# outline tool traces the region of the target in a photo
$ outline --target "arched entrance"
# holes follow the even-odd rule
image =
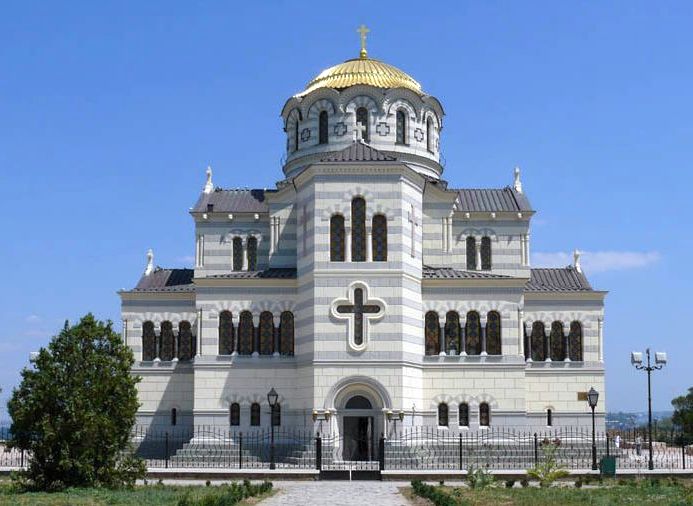
[[[350,461],[357,461],[372,460],[374,452],[374,424],[373,407],[370,401],[365,397],[361,395],[355,395],[346,402],[344,408],[344,412],[342,416],[344,443],[343,456],[343,460]]]

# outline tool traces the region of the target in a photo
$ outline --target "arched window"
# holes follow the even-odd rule
[[[323,110],[319,115],[319,144],[328,144],[328,112]]]
[[[261,418],[260,405],[257,403],[252,403],[250,411],[250,426],[260,426],[261,422]]]
[[[359,107],[356,112],[356,122],[359,123],[365,127],[365,130],[363,130],[363,140],[366,142],[370,142],[369,131],[369,115],[368,110],[364,107]]]
[[[476,257],[476,239],[472,236],[468,236],[466,239],[466,260],[467,270],[477,270]]]
[[[253,271],[257,270],[257,238],[252,236],[247,239],[247,253],[248,271]]]
[[[573,321],[570,326],[569,343],[569,349],[570,357],[571,361],[583,361],[583,344],[582,327],[579,321]]]
[[[274,351],[274,325],[272,312],[265,311],[260,314],[259,323],[260,354],[265,355],[271,355]]]
[[[487,402],[482,402],[479,406],[479,425],[482,427],[486,427],[490,426],[490,408]]]
[[[294,355],[294,317],[291,311],[285,311],[281,313],[280,320],[280,354],[285,355]]]
[[[426,135],[427,149],[430,153],[434,151],[434,143],[433,134],[434,132],[433,121],[429,116],[426,123]]]
[[[440,352],[440,331],[439,318],[437,313],[433,311],[428,311],[425,316],[425,355],[438,355]]]
[[[546,359],[545,348],[545,330],[543,322],[539,321],[535,321],[532,326],[532,331],[530,340],[531,344],[531,357],[533,361],[543,361]]]
[[[551,326],[550,339],[550,357],[552,361],[563,361],[565,358],[565,353],[563,325],[560,321],[554,321]]]
[[[161,345],[159,357],[163,361],[171,361],[174,356],[174,335],[172,323],[169,321],[165,321],[161,323],[160,341]]]
[[[188,361],[192,359],[193,353],[193,339],[190,322],[186,321],[182,321],[179,323],[178,342],[178,359],[184,361]]]
[[[253,354],[254,348],[254,330],[252,313],[248,311],[244,311],[240,313],[239,328],[238,330],[239,334],[239,353],[245,355]]]
[[[438,406],[438,426],[447,427],[449,423],[449,418],[448,405],[445,403],[440,403]]]
[[[403,109],[399,109],[396,114],[396,144],[407,144],[406,129],[407,125],[406,118],[406,113]]]
[[[232,313],[229,311],[222,311],[219,315],[219,326],[218,330],[219,350],[219,355],[230,355],[234,350],[234,330],[232,317]]]
[[[490,237],[482,237],[481,242],[481,270],[491,270],[492,266],[492,254],[491,241]]]
[[[297,151],[299,148],[299,122],[297,118],[294,125],[294,151]]]
[[[481,327],[479,314],[475,311],[468,312],[466,317],[465,332],[466,339],[465,339],[467,355],[479,355],[481,352]]]
[[[142,326],[143,330],[142,335],[142,361],[153,361],[156,357],[156,336],[153,322],[149,321],[145,321]]]
[[[466,403],[461,403],[459,406],[459,427],[469,427],[469,405]]]
[[[355,262],[366,260],[366,227],[365,223],[366,213],[366,202],[362,197],[357,197],[352,200],[351,209],[351,232],[352,236],[351,253],[351,260]]]
[[[546,414],[547,418],[547,422],[546,425],[550,427],[553,426],[552,410],[551,409],[547,409]]]
[[[501,324],[501,317],[499,313],[495,311],[492,311],[487,314],[486,333],[486,350],[489,355],[501,355],[502,351]]]
[[[381,214],[373,215],[372,224],[372,243],[373,261],[387,261],[387,220],[385,216]]]
[[[229,422],[230,426],[240,426],[240,405],[237,403],[232,403],[229,408]]]
[[[271,422],[273,426],[277,427],[281,425],[281,406],[278,402],[272,410],[271,417]]]
[[[445,341],[447,349],[446,352],[451,352],[453,348],[457,354],[461,352],[461,344],[460,339],[461,335],[459,314],[455,311],[450,311],[446,313],[445,334]]]
[[[178,409],[174,408],[172,410],[171,408],[170,418],[170,422],[171,426],[176,426],[177,424],[177,410]]]
[[[232,241],[232,245],[233,249],[232,254],[232,262],[234,271],[241,271],[243,267],[243,243],[241,237],[234,237]]]
[[[330,261],[345,261],[345,233],[344,216],[336,214],[330,218]]]

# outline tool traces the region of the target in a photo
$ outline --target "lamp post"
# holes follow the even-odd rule
[[[278,395],[274,388],[271,388],[267,395],[267,399],[271,410],[270,422],[271,428],[270,457],[270,469],[273,470],[275,469],[275,458],[274,437],[275,415],[274,417],[275,410],[278,400]]]
[[[648,443],[649,455],[648,470],[654,470],[653,460],[652,437],[652,410],[651,387],[651,375],[652,371],[662,369],[667,362],[667,355],[663,352],[655,352],[655,365],[651,364],[650,348],[646,348],[647,364],[643,364],[643,357],[641,352],[631,352],[631,362],[637,370],[643,370],[647,372],[648,386]]]
[[[592,386],[587,394],[587,400],[592,412],[592,470],[598,470],[597,463],[596,437],[595,434],[595,409],[599,398],[599,394]]]

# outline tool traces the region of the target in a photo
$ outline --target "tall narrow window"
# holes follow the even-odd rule
[[[468,236],[466,239],[466,260],[467,270],[477,270],[476,257],[476,239],[472,236]]]
[[[239,328],[238,330],[239,334],[239,353],[245,355],[252,354],[254,346],[254,332],[252,312],[244,311],[240,313]]]
[[[401,109],[396,112],[396,144],[407,144],[406,133],[406,114],[404,110]]]
[[[553,422],[552,411],[551,409],[547,409],[546,413],[547,419],[547,423],[545,424],[549,427],[553,426]]]
[[[176,426],[177,424],[177,410],[178,409],[174,408],[172,410],[171,408],[170,418],[170,422],[171,426]]]
[[[551,327],[550,338],[550,357],[552,361],[563,361],[565,358],[564,337],[563,324],[559,321],[554,321]]]
[[[357,197],[352,200],[351,209],[351,232],[352,236],[351,253],[351,259],[353,262],[366,261],[366,227],[365,223],[366,213],[366,202],[362,197]]]
[[[218,331],[219,349],[219,355],[230,355],[234,350],[234,330],[232,317],[232,313],[229,311],[222,311],[219,315],[219,327]]]
[[[479,425],[482,427],[486,427],[490,426],[490,408],[487,402],[482,402],[479,406]]]
[[[273,426],[278,427],[281,425],[281,406],[278,402],[272,410],[271,417],[271,422]]]
[[[385,216],[381,214],[373,215],[372,224],[372,243],[373,261],[387,261],[387,220]]]
[[[469,405],[466,403],[461,403],[459,406],[459,427],[469,427]]]
[[[433,311],[428,311],[425,316],[425,355],[438,355],[440,352],[440,331],[439,318],[437,313]]]
[[[319,117],[319,144],[328,144],[328,111],[321,111]]]
[[[165,321],[161,323],[161,339],[160,352],[159,356],[162,361],[171,361],[174,356],[174,336],[172,323],[169,321]]]
[[[492,311],[487,314],[486,333],[486,350],[489,355],[501,355],[502,351],[501,326],[501,317],[499,313],[495,311]]]
[[[271,355],[274,350],[274,325],[272,312],[265,311],[260,314],[259,324],[260,354],[265,355]]]
[[[460,321],[459,314],[455,311],[450,311],[446,313],[445,334],[445,341],[448,354],[453,348],[457,354],[461,352],[461,344],[460,339],[461,335],[460,328]]]
[[[186,321],[179,322],[178,343],[178,359],[184,361],[188,361],[192,359],[193,353],[193,337],[190,322]]]
[[[445,403],[440,403],[438,406],[438,426],[445,427],[449,426],[449,418],[448,405]]]
[[[232,241],[233,250],[232,255],[232,262],[234,271],[241,271],[243,267],[243,243],[242,238],[238,237],[234,237]]]
[[[261,418],[260,405],[257,403],[252,403],[250,411],[250,426],[260,426],[261,422]]]
[[[247,253],[248,271],[253,271],[257,270],[257,238],[252,236],[247,239]]]
[[[231,403],[229,410],[229,422],[230,426],[240,426],[240,407],[239,403]]]
[[[481,327],[479,314],[475,311],[471,311],[467,313],[465,326],[466,346],[466,351],[467,355],[479,355],[481,352]]]
[[[545,330],[543,322],[539,321],[535,321],[532,326],[532,331],[530,340],[531,342],[531,357],[533,361],[543,361],[546,359],[545,348]]]
[[[330,218],[330,261],[345,261],[345,233],[344,216],[335,214]]]
[[[583,342],[582,327],[579,321],[573,321],[570,326],[569,343],[569,347],[570,357],[571,361],[583,361]]]
[[[366,142],[370,142],[369,131],[369,115],[368,110],[364,107],[359,107],[356,112],[356,122],[361,124],[365,128],[363,131],[363,140]]]
[[[153,322],[149,321],[145,321],[142,326],[143,330],[142,337],[142,361],[153,361],[157,356],[156,336]]]
[[[427,149],[430,153],[434,151],[434,143],[433,134],[434,132],[433,121],[429,116],[426,123],[426,135]]]
[[[299,123],[297,118],[294,124],[294,151],[297,151],[299,148]]]
[[[491,241],[490,237],[483,237],[481,240],[481,270],[491,270],[492,266],[492,252]]]
[[[294,355],[294,317],[292,312],[288,311],[281,312],[280,321],[280,354],[285,355]]]

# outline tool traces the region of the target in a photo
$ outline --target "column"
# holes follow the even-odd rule
[[[172,362],[179,362],[179,349],[180,327],[180,322],[172,323],[173,341],[173,355]]]
[[[475,238],[476,256],[476,270],[481,270],[482,266],[481,255],[481,238]]]
[[[280,333],[281,313],[279,314],[273,314],[274,328],[274,348],[273,357],[280,357]]]
[[[345,226],[345,262],[351,262],[351,231],[350,226]]]
[[[242,266],[242,271],[247,271],[248,269],[248,236],[246,236],[242,238],[242,246],[244,250],[244,252],[242,256],[243,261]]]
[[[445,333],[445,316],[439,314],[439,318],[440,338],[440,350],[439,356],[443,356],[447,355],[447,341]]]
[[[447,219],[447,250],[448,252],[452,252],[453,248],[453,218],[451,213]]]
[[[544,346],[545,362],[552,362],[551,356],[550,333],[552,322],[546,321],[544,323],[544,341],[543,339]]]
[[[195,340],[195,356],[199,356],[202,354],[201,350],[202,322],[202,309],[198,309],[197,312],[196,333]]]
[[[519,355],[524,358],[524,324],[523,320],[524,318],[524,314],[523,310],[519,309],[517,310],[518,318],[518,345]]]
[[[232,312],[232,325],[234,329],[233,342],[233,352],[230,354],[233,356],[237,356],[239,353],[239,327],[240,313],[236,312]]]
[[[447,219],[448,218],[444,217],[441,219],[442,231],[442,249],[443,253],[448,251],[448,247],[447,238],[448,240],[447,231]]]
[[[481,337],[481,356],[488,356],[487,349],[487,345],[486,338],[487,340],[486,331],[486,324],[487,322],[485,317],[480,314]]]
[[[372,227],[368,225],[366,227],[366,261],[370,263],[373,259],[372,244]]]
[[[155,355],[154,362],[161,362],[160,355],[161,335],[160,322],[154,322],[155,345]]]
[[[530,330],[527,341],[527,348],[526,353],[527,357],[526,362],[531,362],[533,361],[532,356],[532,336],[531,336],[533,325],[533,321],[531,320],[526,320],[526,325]]]
[[[564,347],[565,353],[564,362],[571,362],[570,355],[570,347],[569,338],[570,322],[563,322],[563,331]]]
[[[234,269],[234,236],[231,236],[230,238],[231,250],[230,257],[231,271],[235,270]]]
[[[530,266],[530,235],[529,231],[528,231],[525,237],[525,264],[526,266]]]
[[[466,326],[460,320],[460,334],[461,338],[460,341],[461,341],[459,353],[462,356],[467,356],[466,349]]]
[[[270,230],[269,254],[269,256],[273,255],[275,246],[275,234],[276,236],[275,222],[276,218],[275,217],[271,217],[269,226]]]
[[[259,355],[260,344],[259,333],[259,315],[253,314],[252,318],[253,324],[253,346],[252,357],[258,357]],[[254,325],[256,320],[258,321],[258,325]]]
[[[598,320],[598,358],[599,362],[603,362],[603,318],[599,317]],[[585,333],[583,330],[583,350],[584,348]],[[585,360],[585,357],[582,358]]]

